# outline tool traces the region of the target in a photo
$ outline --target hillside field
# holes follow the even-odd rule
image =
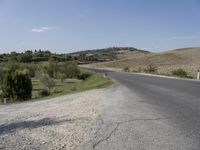
[[[138,52],[140,51],[135,52],[135,51],[131,52],[131,51],[121,55],[119,60],[117,60],[109,62],[98,63],[90,64],[90,67],[104,68],[108,68],[112,69],[121,70],[126,67],[130,67],[131,70],[137,71],[137,70],[146,68],[149,64],[156,66],[158,68],[157,73],[160,74],[170,74],[172,70],[174,70],[180,68],[184,69],[188,74],[188,75],[194,77],[195,79],[197,72],[197,70],[200,69],[200,48],[181,48],[183,49],[179,49],[162,52],[156,53],[151,53],[153,52],[148,53]]]

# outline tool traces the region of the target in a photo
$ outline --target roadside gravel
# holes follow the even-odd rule
[[[176,92],[176,86],[171,86],[168,84],[159,84],[161,79],[148,78],[143,81],[139,79],[148,77],[146,76],[131,78],[130,74],[124,74],[111,72],[107,75],[111,75],[121,82],[109,88],[89,91],[60,97],[48,100],[10,105],[0,105],[0,149],[13,150],[27,150],[31,149],[38,150],[98,150],[175,150],[199,150],[199,115],[198,111],[199,102],[198,93],[196,93],[197,97],[193,97],[189,94],[180,91]],[[180,81],[176,80],[172,81],[180,84]],[[169,79],[164,79],[173,85]],[[197,86],[193,81],[189,83]]]
[[[102,100],[105,99],[104,96],[107,89],[100,89],[60,97],[47,100],[32,102],[28,102],[19,104],[5,105],[0,105],[0,149],[14,150],[27,149],[80,149],[80,145],[85,142],[87,138],[91,136],[96,130],[96,124],[98,124],[98,119],[102,111],[103,105]]]

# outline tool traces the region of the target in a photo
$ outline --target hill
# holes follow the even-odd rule
[[[130,55],[134,54],[139,53],[143,54],[150,53],[149,51],[142,50],[131,47],[108,47],[110,48],[96,49],[92,50],[88,50],[80,51],[68,54],[66,55],[69,57],[75,58],[80,61],[87,63],[96,62],[103,62],[108,61],[119,60],[123,58],[127,58]]]
[[[130,55],[137,53],[143,53],[141,54],[149,53],[151,53],[150,52],[130,47],[112,47],[108,48],[100,49],[88,50],[80,51],[72,53],[66,54],[61,54],[51,53],[50,51],[46,50],[27,50],[21,53],[13,52],[5,54],[0,54],[0,63],[3,62],[7,62],[10,60],[17,62],[23,63],[40,62],[44,62],[50,60],[55,60],[60,62],[63,61],[71,61],[76,62],[79,64],[91,63],[98,62],[104,62],[122,59],[123,57],[126,58]]]
[[[200,48],[196,47],[198,48],[184,48],[167,51],[158,53],[149,53],[151,52],[145,53],[132,53],[127,56],[129,57],[123,56],[121,56],[121,59],[110,62],[100,63],[96,64],[92,64],[91,66],[96,67],[113,68],[118,69],[122,69],[125,67],[129,67],[133,70],[136,70],[147,67],[150,63],[158,68],[158,73],[161,74],[168,74],[173,70],[180,68],[181,68],[187,71],[189,75],[195,77],[198,69],[200,68]]]

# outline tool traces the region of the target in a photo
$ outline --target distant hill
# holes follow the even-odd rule
[[[77,57],[78,60],[84,61],[88,62],[88,63],[93,61],[94,62],[100,62],[111,61],[120,59],[125,56],[127,56],[134,53],[141,53],[145,54],[146,53],[151,53],[148,51],[142,50],[131,47],[111,47],[107,48],[99,49],[88,50],[80,51],[72,53],[66,54],[69,56],[73,57]]]
[[[107,48],[99,49],[85,50],[79,51],[77,52],[69,53],[70,55],[83,53],[87,53],[100,54],[104,54],[104,53],[108,54],[112,54],[113,52],[122,51],[136,51],[145,53],[149,53],[149,51],[137,49],[132,47],[111,47]]]
[[[123,57],[127,57],[130,55],[137,53],[142,53],[142,54],[146,53],[150,53],[150,52],[130,47],[112,47],[108,48],[100,49],[88,50],[80,51],[72,53],[66,54],[61,54],[51,53],[50,51],[46,50],[45,51],[41,50],[27,50],[21,53],[13,52],[5,54],[0,54],[0,63],[3,62],[7,62],[10,60],[17,62],[24,63],[38,62],[42,62],[50,60],[53,60],[61,62],[68,61],[72,62],[70,61],[76,62],[79,64],[91,63],[98,62],[106,62],[110,61],[117,60],[121,59]]]
[[[200,50],[199,46],[194,48],[184,48],[167,51],[163,52],[155,53],[146,52],[148,53],[132,53],[127,56],[121,56],[121,59],[110,62],[109,62],[94,64],[91,66],[99,67],[103,67],[121,69],[128,66],[134,70],[138,70],[139,68],[143,68],[147,67],[147,65],[151,64],[157,66],[158,68],[158,73],[163,74],[167,74],[171,72],[173,70],[178,68],[182,68],[188,72],[191,76],[195,77],[198,69],[200,69]]]

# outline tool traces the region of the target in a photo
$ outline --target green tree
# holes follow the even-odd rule
[[[8,71],[5,75],[3,79],[2,90],[4,98],[5,97],[11,98],[15,101],[24,101],[30,99],[31,99],[32,93],[32,83],[30,77],[26,74],[21,73],[18,71]]]

